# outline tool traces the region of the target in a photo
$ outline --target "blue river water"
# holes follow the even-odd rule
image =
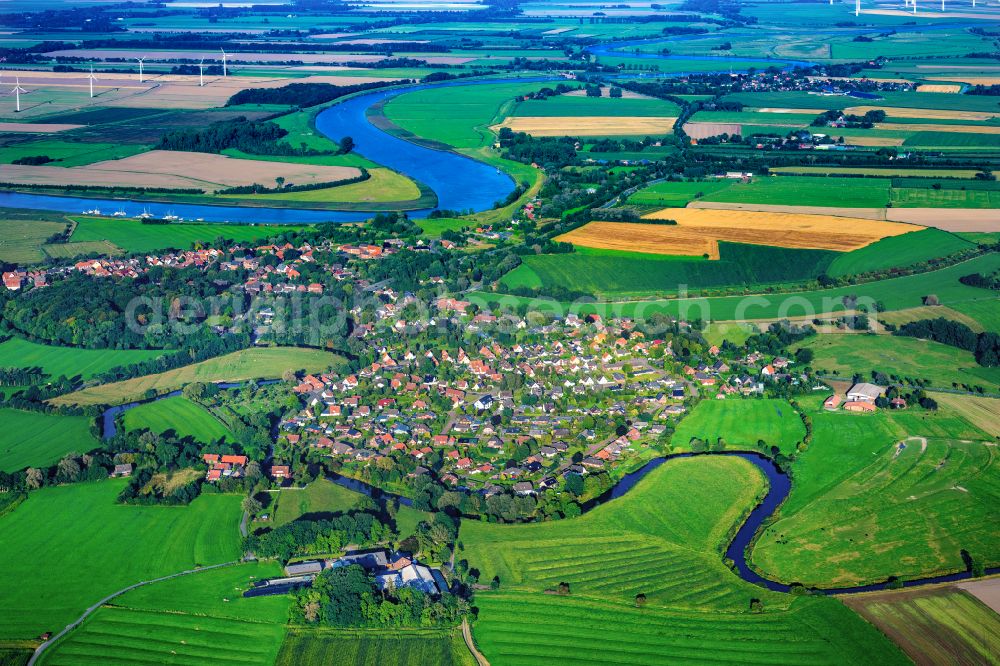
[[[317,129],[336,141],[345,136],[352,137],[358,154],[422,182],[435,192],[440,209],[483,211],[491,208],[514,190],[515,184],[509,176],[496,168],[450,151],[434,149],[395,137],[371,124],[365,113],[372,105],[402,94],[428,88],[502,83],[507,80],[460,81],[388,88],[350,98],[320,113],[316,120]],[[307,223],[344,222],[363,220],[371,216],[371,212],[228,206],[150,202],[9,192],[0,192],[0,207],[38,209],[74,213],[97,208],[107,215],[122,210],[129,218],[147,212],[156,217],[175,215],[189,221],[200,219],[209,222],[303,224]],[[432,209],[407,211],[412,218],[425,217]],[[550,80],[547,76],[509,80],[528,82]]]

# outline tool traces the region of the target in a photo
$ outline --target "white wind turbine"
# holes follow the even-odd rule
[[[143,81],[143,64],[145,57],[137,57],[136,59],[138,63],[139,67],[139,82],[142,83]]]
[[[89,86],[90,98],[94,98],[94,82],[96,79],[92,65],[90,69],[90,73],[88,76],[89,82]]]
[[[199,70],[199,87],[204,87],[204,59],[198,64]]]
[[[16,103],[16,112],[21,112],[20,101],[20,94],[29,92],[20,86],[19,77],[16,77],[16,82],[15,86],[12,91],[15,95]]]
[[[856,17],[860,15],[861,4],[861,0],[856,0],[855,17],[856,15]]]
[[[219,48],[222,53],[223,73],[224,78],[228,76],[227,67],[227,55],[223,48]]]

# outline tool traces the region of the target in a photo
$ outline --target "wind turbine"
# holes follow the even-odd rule
[[[94,98],[94,82],[96,79],[92,65],[90,69],[90,74],[88,75],[90,92],[90,98]]]
[[[227,77],[227,55],[223,48],[219,48],[222,53],[223,71],[223,77]]]
[[[860,15],[861,1],[862,0],[856,0],[855,17],[856,15],[856,17]]]
[[[143,67],[144,57],[137,57],[136,60],[138,61],[139,69],[139,82],[142,83],[143,81]]]
[[[202,60],[199,64],[199,87],[204,87],[204,61]]]
[[[29,92],[20,86],[19,77],[16,77],[16,84],[12,91],[15,95],[16,101],[16,112],[21,112],[20,101],[20,94]]]

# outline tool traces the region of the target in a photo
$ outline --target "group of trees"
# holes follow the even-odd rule
[[[324,83],[294,83],[274,88],[250,88],[239,91],[226,102],[226,106],[234,106],[246,104],[263,104],[286,105],[304,108],[326,103],[350,94],[409,82],[409,80],[401,81],[382,81],[360,84],[341,86]]]
[[[369,627],[373,628],[454,626],[469,610],[468,601],[446,592],[436,599],[421,590],[408,587],[380,589],[372,575],[358,564],[325,570],[318,575],[311,586],[297,593],[291,612],[292,622],[338,627]]]
[[[299,555],[334,553],[339,551],[348,544],[361,547],[372,546],[393,536],[393,530],[373,513],[365,511],[356,511],[320,520],[296,520],[260,534],[252,534],[244,539],[244,549],[263,559],[276,559],[287,561],[294,556]]]
[[[873,127],[876,123],[883,122],[886,117],[886,111],[879,109],[867,111],[863,116],[852,114],[845,114],[839,110],[831,110],[823,112],[815,119],[810,123],[815,127],[822,127],[843,120],[838,126],[850,128],[861,128],[868,129]]]
[[[901,325],[893,334],[931,340],[973,352],[978,363],[983,366],[1000,366],[1000,334],[993,332],[977,333],[963,323],[943,318],[918,320]]]

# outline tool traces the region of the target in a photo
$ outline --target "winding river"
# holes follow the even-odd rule
[[[734,573],[747,582],[778,592],[790,592],[790,585],[763,577],[748,564],[747,554],[758,532],[774,515],[791,491],[791,479],[777,467],[770,458],[754,452],[717,452],[713,453],[679,453],[653,459],[637,470],[626,475],[602,496],[585,504],[582,511],[588,511],[606,502],[622,497],[651,472],[672,459],[711,455],[716,456],[738,457],[756,466],[767,477],[768,492],[742,523],[726,549],[725,556],[733,562]],[[374,498],[392,498],[407,506],[412,506],[412,500],[407,497],[393,494],[354,478],[334,474],[327,477],[333,483]],[[139,405],[180,395],[182,391],[174,391],[152,399],[110,407],[102,413],[103,439],[109,439],[117,433],[116,418]],[[918,578],[902,582],[903,588],[964,580],[973,576],[967,571],[943,575]],[[835,595],[893,589],[893,583],[887,582],[858,586],[818,589],[814,591],[826,595]],[[219,387],[224,389],[241,388],[246,383],[219,383]],[[987,574],[1000,573],[1000,567],[987,569]],[[273,383],[278,380],[266,380],[257,384]]]

